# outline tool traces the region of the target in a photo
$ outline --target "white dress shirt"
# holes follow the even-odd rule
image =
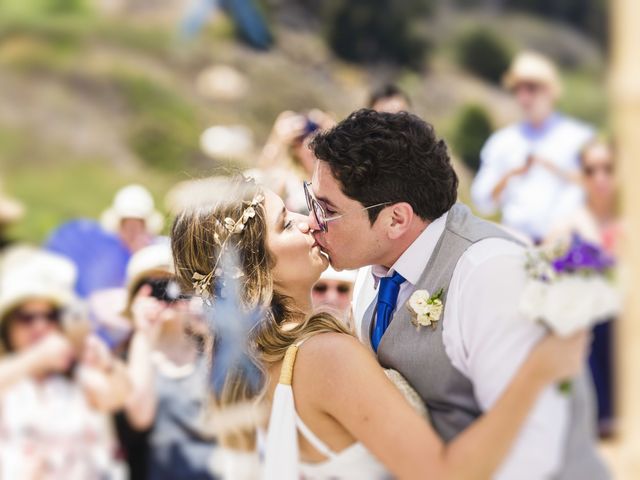
[[[542,327],[527,320],[518,312],[518,302],[526,279],[524,248],[505,239],[491,238],[476,242],[462,255],[453,273],[444,308],[443,340],[446,352],[454,367],[472,382],[478,404],[485,411],[491,408],[505,389],[534,346],[545,333]],[[556,386],[550,386],[540,397],[525,424],[508,457],[494,478],[501,480],[538,480],[549,478],[561,466],[569,420],[569,399],[558,392]],[[401,285],[397,304],[399,309],[408,300],[421,276],[445,227],[447,213],[430,224],[389,270],[379,266],[368,267],[361,270],[356,281],[354,295],[354,315],[358,334],[360,335],[364,312],[376,297],[379,278],[399,272],[407,281]]]
[[[583,193],[579,186],[571,183],[542,165],[534,165],[524,174],[510,180],[496,203],[492,196],[493,189],[507,173],[524,165],[530,154],[543,158],[565,172],[576,172],[579,168],[579,152],[594,133],[589,126],[570,118],[555,113],[539,130],[522,123],[513,125],[500,130],[490,137],[481,151],[481,167],[472,184],[471,195],[475,206],[482,215],[494,215],[499,209],[502,214],[502,223],[537,239],[544,238],[551,226],[581,206],[583,202]]]

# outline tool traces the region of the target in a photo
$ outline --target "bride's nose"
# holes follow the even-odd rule
[[[309,234],[312,230],[309,224],[306,216],[298,213],[292,214],[294,223],[300,232],[304,234]]]
[[[309,225],[305,218],[305,220],[297,222],[297,226],[300,231],[304,234],[309,234],[311,230],[310,226]]]

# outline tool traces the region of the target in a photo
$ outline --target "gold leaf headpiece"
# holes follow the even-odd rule
[[[213,268],[209,273],[205,274],[194,272],[192,276],[194,292],[206,301],[210,301],[212,295],[211,290],[211,285],[216,277],[221,277],[225,273],[220,265],[222,257],[225,252],[226,247],[230,238],[234,235],[240,234],[249,220],[255,217],[256,213],[255,207],[264,201],[264,195],[258,194],[249,202],[244,202],[247,206],[243,211],[241,216],[237,219],[226,217],[223,222],[217,222],[223,225],[227,234],[222,241],[218,232],[214,233],[214,241],[220,248]],[[225,272],[235,279],[242,277],[244,274],[241,269],[236,268],[234,272]]]

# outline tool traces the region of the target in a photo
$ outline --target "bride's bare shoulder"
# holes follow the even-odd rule
[[[348,353],[354,351],[362,353],[367,351],[365,347],[354,336],[338,332],[326,332],[313,335],[306,339],[299,349],[299,355],[305,352],[308,354],[312,353],[315,355],[332,355],[338,353]]]
[[[319,380],[326,376],[336,379],[340,375],[348,378],[349,374],[360,371],[364,368],[371,368],[380,369],[372,353],[366,348],[353,336],[341,333],[330,332],[318,334],[308,338],[298,350],[296,364],[296,370],[303,374],[313,372],[314,379]]]

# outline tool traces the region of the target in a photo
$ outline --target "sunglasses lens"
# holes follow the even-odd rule
[[[318,225],[321,231],[326,232],[326,223],[324,217],[324,213],[321,206],[317,201],[313,200],[313,207],[314,215],[316,219]]]
[[[588,177],[594,176],[598,171],[600,171],[605,174],[608,175],[612,175],[614,170],[612,165],[603,165],[601,166],[588,166],[583,168],[584,174]]]
[[[311,211],[312,209],[312,201],[309,188],[310,184],[306,182],[304,182],[304,190],[305,198],[308,210]]]
[[[18,312],[15,317],[16,321],[21,324],[27,326],[34,324],[36,320],[41,319],[46,321],[50,323],[56,323],[60,322],[61,314],[59,310],[52,310],[45,313],[40,313]]]
[[[317,283],[319,284],[314,285],[313,290],[314,292],[322,294],[324,293],[328,290],[328,286],[327,285],[322,283]]]

